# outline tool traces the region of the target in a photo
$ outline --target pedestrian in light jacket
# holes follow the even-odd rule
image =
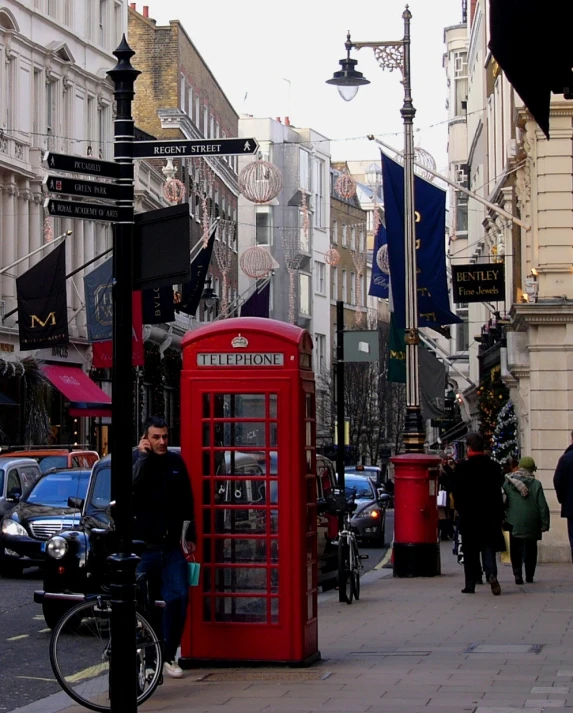
[[[542,538],[542,533],[549,530],[550,520],[550,513],[541,483],[535,479],[536,465],[532,457],[523,457],[519,462],[518,470],[506,474],[503,488],[506,499],[506,521],[510,534],[510,555],[515,582],[519,585],[523,584],[523,565],[525,565],[525,578],[528,583],[533,583],[537,561],[537,542]]]
[[[573,560],[573,430],[571,434],[572,442],[558,461],[553,480],[557,499],[561,506],[561,517],[566,518],[567,522],[569,540]]]

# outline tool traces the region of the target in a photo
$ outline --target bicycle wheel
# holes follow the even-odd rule
[[[109,676],[112,651],[111,640],[111,603],[106,600],[95,600],[81,603],[68,611],[53,630],[49,648],[51,665],[55,676],[62,688],[73,700],[91,710],[105,712],[111,709]],[[151,696],[159,683],[162,672],[162,657],[161,644],[153,629],[143,616],[136,614],[136,649],[134,653],[134,660],[137,685],[137,705],[141,704]],[[78,619],[82,621],[78,627]]]
[[[350,570],[350,548],[346,540],[340,539],[339,543],[338,562],[339,566],[338,571],[339,601],[351,604],[353,596],[352,573]]]
[[[355,541],[352,545],[352,562],[353,560],[352,577],[353,595],[357,602],[360,598],[360,586],[361,566],[361,562],[359,558],[359,553],[358,548]]]

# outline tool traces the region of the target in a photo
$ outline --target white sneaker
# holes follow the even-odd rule
[[[163,671],[166,676],[173,678],[182,678],[184,674],[183,670],[179,667],[178,663],[165,661],[163,665]]]

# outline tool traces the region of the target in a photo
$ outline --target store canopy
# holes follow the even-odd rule
[[[573,44],[570,37],[573,18],[573,5],[572,1],[544,0],[490,0],[490,38],[489,47],[495,59],[532,115],[548,138],[551,93],[564,94],[567,99],[573,98]]]
[[[41,369],[50,381],[70,403],[69,415],[76,417],[106,417],[111,416],[111,400],[109,396],[82,371],[80,367],[64,365],[43,365]]]

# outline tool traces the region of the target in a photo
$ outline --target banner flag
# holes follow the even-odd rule
[[[443,417],[445,412],[446,369],[444,364],[439,360],[427,349],[421,346],[418,348],[419,366],[420,402],[422,415],[424,419],[431,419]]]
[[[26,351],[69,344],[66,284],[65,243],[63,242],[42,260],[16,279],[16,286],[20,351]]]
[[[394,315],[395,314],[391,313],[389,337],[389,351],[387,381],[397,383],[406,383],[406,349],[404,333],[405,329],[396,327]]]
[[[457,323],[463,321],[450,311],[446,274],[445,243],[445,216],[446,192],[415,175],[416,251],[418,306],[419,327],[434,327]],[[383,185],[388,251],[394,308],[395,323],[397,327],[405,327],[405,262],[406,258],[404,228],[404,167],[382,153]]]
[[[216,223],[212,226],[210,235],[208,240],[207,247],[201,249],[191,264],[191,280],[182,285],[182,292],[180,301],[176,305],[176,310],[192,316],[195,316],[198,307],[202,296],[205,280],[208,270],[213,250],[214,241],[218,223]]]
[[[142,319],[142,306],[141,291],[134,291],[132,294],[132,366],[140,366],[144,365],[143,326]],[[94,343],[92,346],[94,368],[109,368],[113,367],[113,340],[107,340]]]
[[[109,258],[103,263],[84,277],[84,284],[88,341],[93,343],[112,339],[113,315],[112,282],[113,282],[112,267],[113,259]]]
[[[269,318],[270,310],[270,280],[267,280],[265,284],[260,289],[256,289],[253,293],[244,303],[241,308],[241,317],[254,317]]]
[[[375,237],[373,252],[371,280],[368,295],[384,299],[388,299],[389,295],[389,275],[387,235],[386,228],[381,222]],[[386,269],[382,270],[379,263]],[[382,248],[382,252],[379,257],[379,252]]]
[[[174,321],[175,317],[174,312],[174,294],[172,286],[163,286],[142,290],[142,301],[143,323],[148,324],[166,323]]]

